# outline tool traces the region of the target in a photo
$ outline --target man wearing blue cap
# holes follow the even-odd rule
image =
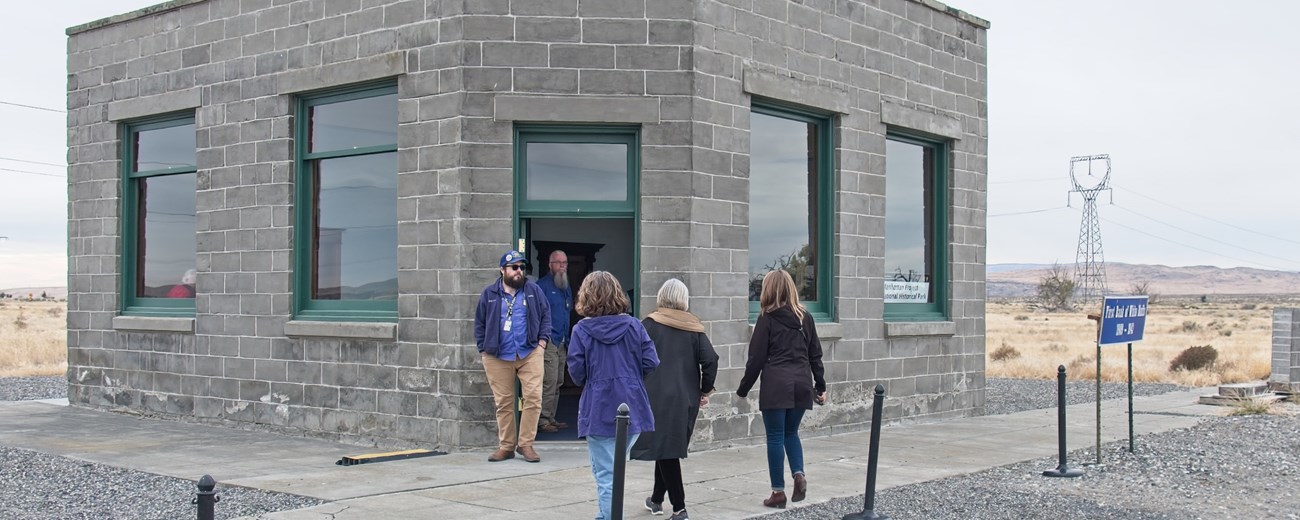
[[[475,314],[475,339],[494,398],[498,428],[499,447],[488,459],[490,463],[513,458],[517,452],[527,462],[539,462],[540,458],[533,448],[540,414],[545,350],[549,343],[551,318],[549,306],[542,288],[524,277],[528,264],[523,254],[512,250],[502,256],[500,262],[500,278],[487,286],[482,292]],[[516,425],[514,410],[516,377],[522,388],[522,415]]]

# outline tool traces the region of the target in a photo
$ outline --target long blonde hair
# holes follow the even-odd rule
[[[595,317],[627,313],[630,307],[629,302],[618,281],[611,273],[604,271],[594,271],[586,276],[578,292],[575,310],[584,317]]]
[[[788,272],[784,270],[772,270],[765,274],[763,279],[760,298],[761,313],[768,313],[784,306],[789,306],[801,322],[804,318],[805,310],[799,301],[797,288]]]

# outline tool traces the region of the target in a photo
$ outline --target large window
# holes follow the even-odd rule
[[[389,85],[300,98],[297,138],[298,149],[296,315],[309,319],[364,321],[383,321],[396,319],[397,275],[397,158],[397,87]]]
[[[831,125],[828,117],[800,110],[772,105],[755,104],[752,108],[750,124],[749,245],[749,295],[751,315],[757,315],[763,275],[770,270],[783,269],[789,272],[797,285],[801,299],[817,318],[830,317],[832,271],[831,267],[832,205]]]
[[[581,213],[608,216],[632,216],[635,210],[638,137],[635,128],[595,126],[516,125],[515,149],[516,187],[522,196],[516,198],[517,209],[528,214]]]
[[[194,118],[188,115],[128,124],[125,128],[122,154],[124,174],[123,205],[123,269],[122,304],[123,314],[192,316],[194,311],[196,248],[195,230],[196,216],[196,144]]]
[[[886,140],[886,210],[884,294],[885,317],[893,319],[943,319],[945,315],[947,215],[946,151],[942,143],[891,133]]]

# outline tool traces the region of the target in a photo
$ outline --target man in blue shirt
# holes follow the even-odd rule
[[[551,317],[544,293],[537,284],[526,279],[527,261],[521,253],[511,250],[500,258],[500,277],[483,290],[475,312],[475,340],[481,354],[487,380],[493,393],[498,429],[499,447],[488,459],[490,463],[513,458],[516,452],[527,462],[539,462],[540,458],[533,448],[541,405],[544,350],[549,340]],[[516,425],[514,410],[516,377],[522,389],[521,417]]]
[[[564,251],[556,250],[550,254],[548,263],[549,271],[538,283],[546,297],[551,313],[550,339],[545,355],[540,421],[538,427],[538,431],[550,433],[567,428],[568,424],[556,420],[556,412],[558,404],[558,391],[564,380],[566,350],[570,321],[570,311],[573,305],[573,294],[569,282],[567,271],[567,255]]]

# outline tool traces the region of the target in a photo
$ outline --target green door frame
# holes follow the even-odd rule
[[[640,140],[639,127],[607,125],[536,125],[516,124],[514,128],[513,149],[514,190],[512,227],[513,247],[519,247],[518,241],[523,240],[526,249],[529,241],[523,220],[533,218],[564,219],[609,219],[624,218],[632,220],[633,236],[633,250],[632,255],[634,279],[630,288],[639,300],[641,296],[640,258],[641,254],[639,181],[640,177]],[[523,194],[527,193],[526,176],[526,144],[530,142],[602,143],[627,145],[627,199],[623,201],[527,201]],[[631,301],[632,313],[636,316],[639,306],[637,301]]]

